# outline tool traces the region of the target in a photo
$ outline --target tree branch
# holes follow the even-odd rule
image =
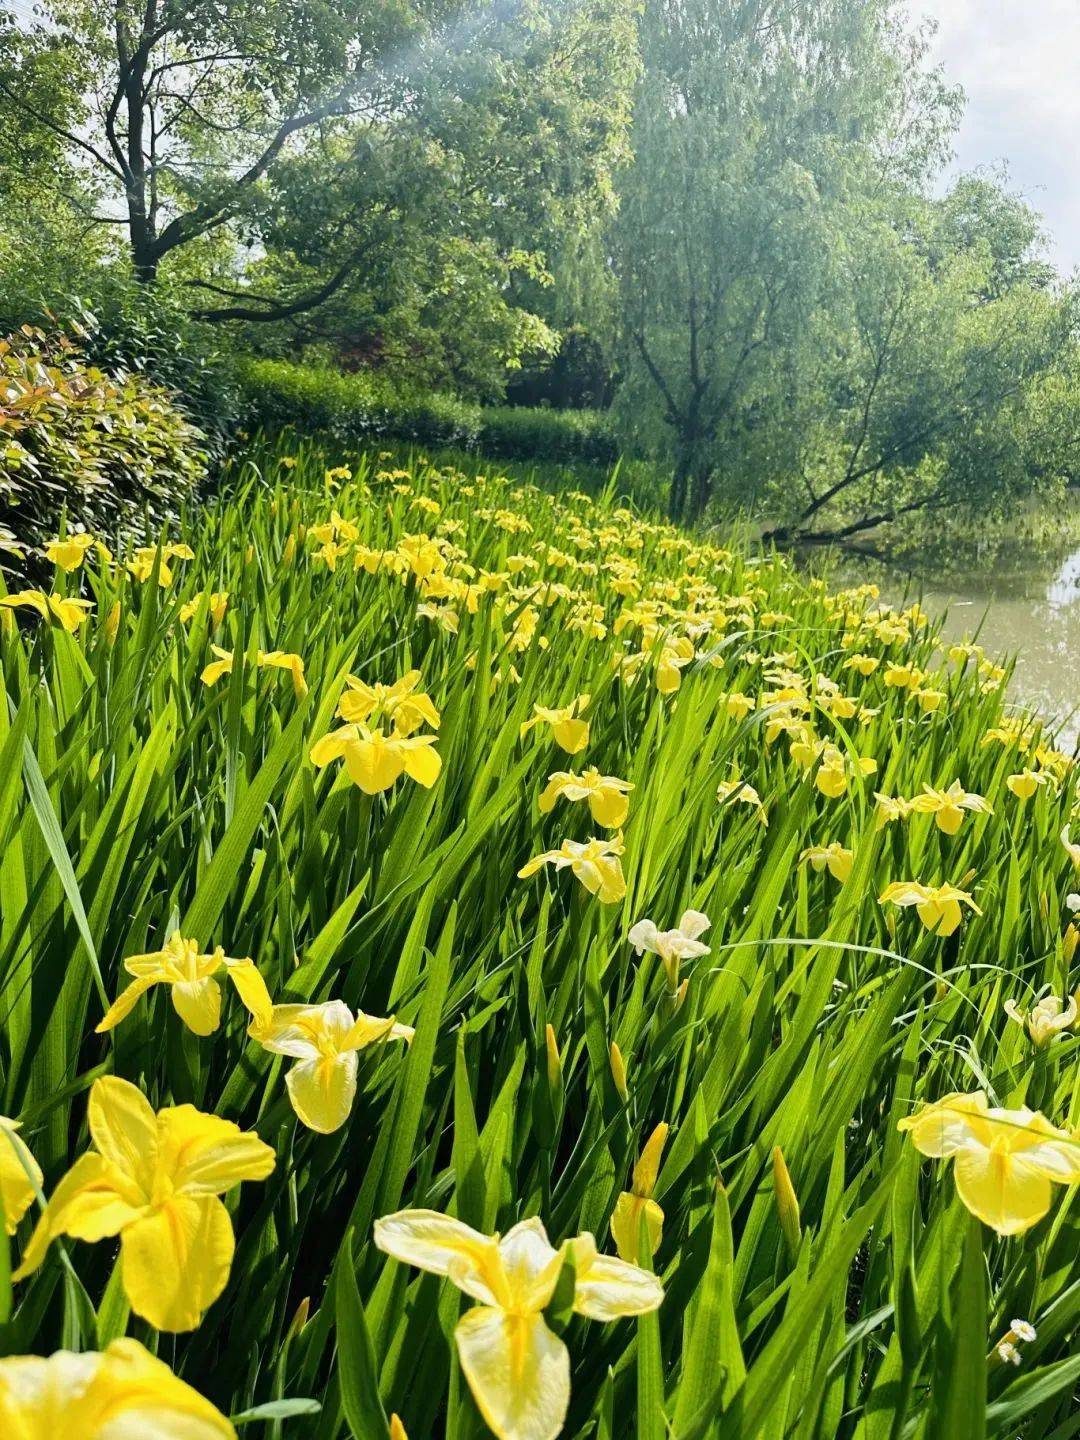
[[[304,295],[287,301],[243,291],[232,291],[205,281],[193,280],[186,282],[194,288],[200,288],[227,298],[246,300],[246,304],[191,311],[191,318],[211,322],[239,321],[262,322],[281,321],[317,308],[339,290],[349,277],[362,255],[362,247],[350,253],[342,265],[320,286]],[[256,304],[268,307],[262,310],[249,308]]]

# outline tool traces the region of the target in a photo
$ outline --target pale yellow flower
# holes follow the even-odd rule
[[[970,894],[949,884],[933,887],[916,882],[896,882],[889,885],[879,898],[881,904],[889,903],[902,907],[914,906],[924,926],[929,930],[943,937],[951,935],[960,925],[962,916],[961,905],[965,905],[977,915],[983,914]]]
[[[1080,1146],[1075,1135],[1052,1125],[1043,1115],[1024,1107],[1012,1110],[990,1107],[985,1092],[953,1093],[899,1122],[898,1129],[909,1132],[916,1149],[926,1156],[954,1160],[954,1177],[961,1202],[984,1223],[1005,1237],[1022,1233],[1040,1221],[1051,1208],[1053,1184],[1071,1185],[1080,1182]]]
[[[635,788],[632,784],[612,776],[603,776],[594,766],[581,773],[557,771],[550,775],[546,786],[539,799],[540,813],[549,814],[560,797],[576,802],[587,800],[592,817],[596,823],[610,829],[620,829],[626,819],[629,807],[628,793]]]
[[[721,805],[742,803],[754,808],[762,825],[767,826],[768,818],[759,794],[753,786],[737,775],[720,783],[717,790],[717,800]]]
[[[853,864],[853,851],[838,842],[833,842],[826,846],[811,846],[804,850],[800,857],[800,863],[809,863],[814,870],[820,873],[827,867],[831,877],[844,884],[850,876]]]
[[[286,1074],[286,1085],[293,1109],[304,1125],[318,1133],[331,1133],[342,1127],[351,1112],[357,1087],[358,1052],[384,1039],[411,1042],[415,1030],[390,1018],[373,1017],[360,1012],[355,1017],[345,1002],[335,1000],[313,1005],[297,1004],[274,1005],[268,1010],[253,1009],[254,1018],[249,1030],[250,1036],[267,1051],[289,1057],[295,1061]]]
[[[911,802],[901,797],[891,797],[876,791],[875,796],[878,829],[897,821],[904,821],[911,812]]]
[[[923,792],[909,802],[909,810],[916,813],[933,814],[937,827],[947,835],[955,835],[961,827],[965,810],[989,815],[993,809],[983,797],[965,791],[957,778],[945,791],[924,784]]]
[[[627,939],[639,955],[646,951],[659,955],[672,990],[677,987],[681,961],[709,954],[710,950],[699,938],[710,926],[710,920],[701,912],[689,909],[681,915],[678,927],[661,932],[652,920],[646,919],[637,922],[628,933]]]
[[[726,692],[717,697],[718,705],[726,717],[741,722],[751,712],[756,708],[756,701],[754,697],[741,692]]]
[[[546,852],[530,860],[518,871],[518,878],[526,879],[537,873],[543,866],[551,864],[558,870],[568,867],[589,892],[596,895],[601,903],[616,903],[625,897],[626,886],[619,858],[624,850],[621,834],[609,839],[592,839],[586,842],[565,840],[558,849]]]
[[[540,1219],[532,1218],[515,1225],[505,1236],[486,1236],[454,1218],[429,1210],[404,1210],[375,1221],[375,1246],[399,1261],[447,1278],[477,1303],[459,1319],[454,1334],[461,1368],[485,1423],[500,1440],[553,1440],[563,1428],[570,1399],[570,1358],[564,1342],[549,1329],[542,1313],[554,1294],[567,1246],[552,1247]],[[599,1254],[592,1236],[584,1232],[573,1241],[576,1275],[573,1308],[578,1314],[604,1322],[657,1309],[665,1292],[656,1276],[621,1259]]]
[[[1055,994],[1039,999],[1028,1014],[1022,1013],[1012,999],[1005,1001],[1004,1008],[1008,1017],[1025,1027],[1032,1042],[1037,1049],[1047,1048],[1075,1025],[1078,1013],[1078,999],[1075,994],[1064,1004]]]

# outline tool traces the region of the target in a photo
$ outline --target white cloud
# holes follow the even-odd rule
[[[1056,261],[1065,271],[1080,263],[1080,87],[1077,83],[1077,57],[1080,53],[1080,7],[1075,0],[910,0],[912,16],[930,15],[940,24],[934,54],[944,65],[947,78],[964,86],[968,106],[956,144],[958,168],[966,169],[1007,160],[1014,185],[1045,215]]]

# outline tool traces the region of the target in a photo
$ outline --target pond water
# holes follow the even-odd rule
[[[1072,749],[1080,738],[1080,549],[1064,550],[1020,541],[996,547],[992,559],[975,560],[961,572],[951,567],[946,571],[925,558],[903,566],[868,558],[841,566],[841,574],[879,583],[883,598],[897,604],[917,598],[931,614],[946,613],[944,632],[949,639],[977,638],[990,656],[1016,655],[1016,668],[1010,694],[1060,725],[1063,748]]]

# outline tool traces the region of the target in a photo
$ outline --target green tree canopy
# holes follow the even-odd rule
[[[515,283],[547,283],[549,256],[572,254],[613,203],[611,171],[623,154],[634,65],[634,30],[627,0],[505,0],[481,6],[389,0],[278,0],[258,6],[199,0],[48,0],[33,26],[5,29],[10,51],[0,71],[0,119],[54,144],[70,166],[65,195],[91,225],[122,235],[134,275],[148,284],[162,276],[190,287],[192,310],[206,319],[288,327],[288,340],[331,337],[364,354],[399,355],[425,373],[484,387],[530,349],[552,349],[550,327],[516,300]]]

